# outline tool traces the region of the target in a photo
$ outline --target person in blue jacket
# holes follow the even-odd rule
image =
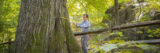
[[[83,17],[83,22],[78,24],[76,24],[80,29],[81,27],[81,30],[82,32],[89,31],[90,25],[90,23],[88,19],[88,14],[84,14]],[[88,34],[86,35],[82,35],[81,37],[81,41],[82,49],[84,53],[88,53],[87,44],[89,35]]]

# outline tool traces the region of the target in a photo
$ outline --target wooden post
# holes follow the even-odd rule
[[[11,53],[11,39],[9,39],[8,44],[8,53]]]

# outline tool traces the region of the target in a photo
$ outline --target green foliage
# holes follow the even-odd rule
[[[1,5],[0,10],[0,44],[2,42],[6,42],[10,39],[14,40],[14,37],[16,29],[18,16],[20,5],[20,0],[1,0],[0,3],[0,7]]]
[[[91,25],[94,26],[90,28],[92,29],[103,28],[101,27],[103,26],[107,26],[106,25],[101,23],[103,18],[109,19],[107,18],[110,18],[106,16],[105,13],[106,10],[113,5],[113,0],[68,0],[68,6],[67,4],[69,13],[71,20],[69,21],[74,22],[81,22],[82,21],[82,17],[84,13],[88,13],[89,15],[89,19],[91,23]],[[99,25],[103,25],[101,26]]]
[[[71,23],[80,23],[82,21],[82,17],[84,13],[88,13],[89,15],[89,19],[91,23],[91,30],[95,30],[108,27],[108,25],[103,23],[102,24],[103,19],[110,21],[109,16],[111,15],[107,14],[106,16],[105,11],[114,5],[114,0],[67,0],[67,6],[70,18]],[[0,33],[0,43],[2,42],[6,42],[10,39],[14,40],[14,37],[16,29],[18,22],[17,24],[18,17],[20,6],[20,0],[0,0]],[[92,38],[90,38],[89,43],[89,48],[91,48],[90,53],[94,53],[99,50],[100,50],[102,45],[105,43],[111,43],[113,44],[108,44],[108,46],[104,48],[108,50],[119,47],[114,45],[116,44],[114,43],[124,43],[124,41],[122,37],[125,37],[122,32],[117,32],[109,33],[111,32],[107,32],[104,34],[93,34],[96,36],[93,36],[91,35]],[[160,9],[160,0],[148,0],[144,1],[147,2],[151,4],[144,7],[142,7],[143,14],[144,14],[140,20],[138,21],[145,21],[153,19],[146,13],[148,13],[152,10],[156,10],[159,11]],[[142,29],[147,29],[148,37],[160,37],[160,29],[153,29],[145,28],[145,27]],[[119,0],[119,4],[124,3],[129,3],[124,5],[127,5],[129,4],[133,1],[129,0]],[[104,41],[104,39],[112,35],[118,35],[114,39],[106,41]],[[139,34],[145,33],[143,31],[139,30],[135,32]],[[73,31],[80,31],[80,29],[74,28],[73,27]],[[0,50],[1,52],[2,48],[8,48],[5,46],[0,46]],[[132,51],[121,51],[119,52],[124,52],[128,53]],[[138,15],[139,17],[140,12],[138,9],[137,17]],[[104,53],[104,51],[99,51],[102,53]],[[126,7],[122,7],[120,8],[124,8]]]
[[[160,48],[159,46],[155,46],[155,45],[140,44],[140,43],[133,42],[132,41],[127,43],[118,43],[118,44],[104,44],[103,46],[100,47],[101,49],[100,50],[105,51],[105,52],[102,53],[111,52],[112,51],[112,53],[113,53],[113,50],[116,53],[116,51],[118,49],[118,51],[119,53],[146,53],[144,51],[147,51],[148,50],[148,51],[157,52],[158,49]],[[119,49],[119,48],[123,48],[123,49]],[[130,49],[127,49],[127,48],[130,48]],[[131,49],[131,48],[133,48]],[[126,48],[126,49],[125,48]],[[115,51],[114,50],[115,50]],[[136,50],[136,51],[135,51]]]
[[[17,21],[20,5],[20,0],[0,0],[0,7],[1,5],[0,10],[0,43],[8,42],[10,38],[12,41],[14,40],[17,23]],[[9,50],[11,50],[11,48],[8,48],[8,45],[1,45],[0,48],[0,53],[2,52],[3,53],[8,53]]]
[[[145,2],[150,2],[151,4],[149,7],[153,9],[158,10],[160,9],[160,0],[148,0]]]
[[[68,0],[68,9],[70,17],[71,20],[69,20],[73,23],[79,22],[79,24],[82,20],[82,17],[84,13],[88,13],[89,15],[89,19],[91,23],[91,30],[95,30],[103,28],[107,28],[108,26],[108,24],[106,24],[102,23],[103,19],[104,19],[108,21],[109,21],[110,16],[108,13],[106,16],[105,11],[111,7],[113,7],[114,4],[114,0]],[[98,34],[90,35],[91,37],[89,41],[89,48],[91,49],[90,52],[91,53],[96,53],[94,52],[100,50],[100,46],[104,44],[105,43],[110,43],[114,44],[115,43],[123,43],[125,42],[123,38],[127,38],[126,37],[124,34],[123,36],[123,32],[115,32],[111,33],[107,31],[103,34]],[[149,3],[152,4],[152,5],[143,6],[141,10],[143,13],[144,14],[141,19],[137,20],[140,21],[145,21],[153,19],[146,13],[149,13],[152,9],[159,10],[160,10],[159,0],[146,0],[148,1],[144,1]],[[153,37],[158,37],[160,36],[159,31],[158,29],[151,29],[144,27],[140,28],[137,29],[144,29],[148,31],[146,36]],[[127,6],[127,5],[131,5],[132,1],[133,0],[119,0],[119,4],[123,4]],[[112,35],[116,35],[116,37],[111,40],[105,41],[103,40],[106,38],[110,37]],[[138,30],[134,33],[141,34],[145,33],[143,32],[145,31]],[[140,13],[140,10],[138,6],[137,8],[139,9],[134,9],[138,11],[136,18],[137,17],[138,17]],[[74,28],[72,28],[77,30],[72,30],[75,32],[81,29]],[[105,50],[111,48],[107,46]],[[132,51],[122,51],[128,53]],[[126,8],[125,6],[123,7],[119,7],[122,8]],[[115,47],[110,47],[113,48]],[[103,51],[101,52],[103,53]],[[139,52],[141,52],[140,50]],[[138,5],[138,2],[137,3]]]

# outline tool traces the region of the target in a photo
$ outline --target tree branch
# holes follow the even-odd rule
[[[1,43],[0,44],[1,45],[2,45],[14,43],[14,41],[9,42]]]

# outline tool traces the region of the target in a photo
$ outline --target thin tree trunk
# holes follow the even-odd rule
[[[117,18],[115,22],[116,25],[120,25],[120,21],[119,14],[119,7],[118,0],[114,0],[115,10],[115,18]]]
[[[19,17],[17,30],[16,32],[16,36],[14,50],[15,53],[82,53],[81,49],[75,39],[71,30],[69,20],[68,12],[66,6],[66,0],[21,0],[21,5]]]

